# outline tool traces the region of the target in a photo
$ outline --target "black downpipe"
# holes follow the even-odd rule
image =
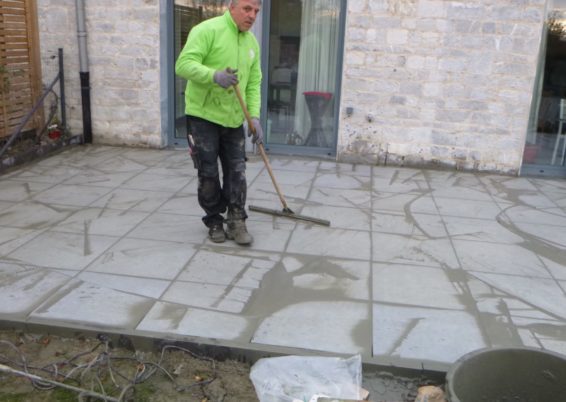
[[[86,72],[80,72],[81,91],[82,103],[83,124],[83,128],[84,142],[88,144],[92,144],[92,127],[91,116],[90,93],[90,74],[87,70]]]
[[[80,76],[83,123],[83,142],[89,144],[93,142],[92,133],[91,111],[90,94],[90,80],[88,64],[87,34],[86,30],[85,9],[85,0],[76,0],[77,24],[77,30],[79,50]]]
[[[66,111],[65,107],[66,103],[65,93],[64,76],[63,49],[62,48],[58,48],[59,72],[60,96],[61,123],[63,130],[67,131]]]

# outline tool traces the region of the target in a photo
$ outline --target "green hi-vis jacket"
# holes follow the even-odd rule
[[[237,69],[240,90],[251,116],[259,118],[261,99],[260,91],[262,75],[260,65],[260,55],[258,42],[253,34],[249,32],[241,32],[227,10],[223,15],[204,21],[191,29],[187,41],[176,62],[175,68],[176,74],[188,81],[185,93],[185,111],[187,115],[196,116],[220,125],[233,128],[238,127],[243,123],[245,117],[233,88],[224,89],[213,81],[213,76],[216,71],[228,68]]]

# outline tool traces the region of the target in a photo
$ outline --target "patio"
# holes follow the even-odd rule
[[[465,353],[488,346],[526,345],[566,353],[566,181],[393,167],[353,165],[308,158],[270,156],[277,180],[291,207],[295,212],[332,221],[330,228],[251,212],[247,226],[256,239],[252,247],[241,247],[232,242],[217,244],[208,241],[197,200],[197,177],[185,150],[155,150],[97,146],[76,146],[0,176],[0,318],[4,323],[33,324],[156,338],[175,339],[273,353],[298,354],[361,354],[365,363],[442,371]],[[251,155],[247,170],[249,204],[278,209],[281,205],[261,159]]]

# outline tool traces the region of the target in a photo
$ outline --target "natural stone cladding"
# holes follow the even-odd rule
[[[527,129],[544,19],[545,0],[347,0],[347,10],[337,156],[342,161],[417,166],[434,166],[516,174],[520,167]],[[165,145],[166,135],[161,132],[161,109],[160,70],[165,65],[160,58],[160,14],[165,0],[85,0],[92,95],[93,136],[96,143],[159,147]],[[68,119],[71,130],[76,133],[81,131],[81,106],[75,0],[38,0],[41,52],[44,84],[50,82],[57,72],[57,48],[64,47]],[[347,107],[353,107],[353,114],[344,113]]]
[[[459,169],[516,173],[520,166],[526,135],[544,17],[545,0],[464,0],[460,1],[422,0],[349,0],[348,5],[338,151],[339,160],[381,164],[442,166]],[[354,112],[348,117],[345,112],[346,107],[354,107]]]
[[[89,64],[91,85],[92,128],[94,143],[153,147],[162,147],[160,100],[160,2],[156,0],[94,0],[85,2]],[[58,66],[57,49],[63,47],[65,54],[65,67],[68,123],[72,132],[82,132],[82,116],[75,0],[37,0],[38,8],[43,81],[48,84],[56,75]]]

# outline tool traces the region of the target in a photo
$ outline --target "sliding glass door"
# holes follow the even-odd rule
[[[523,166],[521,171],[523,174],[552,175],[566,176],[566,0],[556,0],[549,2],[548,13],[544,28],[543,39],[537,79],[535,88],[528,134],[523,157]]]
[[[269,5],[269,31],[264,34],[268,47],[268,66],[264,74],[267,78],[267,101],[266,144],[269,149],[296,153],[317,154],[334,154],[336,150],[338,90],[342,64],[343,28],[344,0],[272,0]]]
[[[272,151],[285,153],[320,154],[334,155],[336,151],[338,106],[343,47],[345,6],[345,0],[273,0],[263,2],[262,12],[265,16],[263,22],[256,20],[254,32],[261,44],[263,57],[263,75],[262,122],[266,136],[266,148]],[[184,46],[190,29],[201,21],[221,14],[228,8],[229,0],[174,0],[172,58],[174,62]],[[173,82],[173,100],[174,128],[172,143],[182,143],[186,138],[185,113],[185,95],[186,81],[175,75]]]

